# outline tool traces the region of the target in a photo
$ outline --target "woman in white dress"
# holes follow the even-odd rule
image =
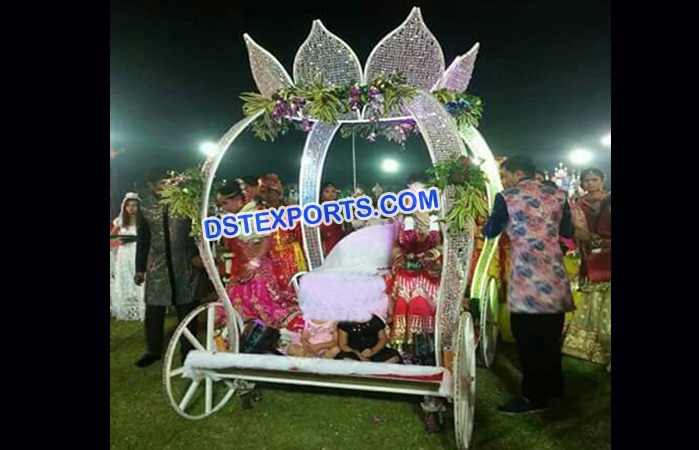
[[[143,321],[145,309],[143,286],[139,286],[134,282],[136,253],[137,218],[141,201],[136,193],[128,192],[122,202],[119,216],[114,220],[114,234],[124,237],[116,252],[114,275],[114,289],[112,301],[112,314],[117,320],[134,321]]]

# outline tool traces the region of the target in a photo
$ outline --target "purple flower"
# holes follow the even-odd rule
[[[273,118],[278,118],[283,116],[286,115],[287,109],[286,105],[280,100],[279,99],[276,103],[271,115],[272,115]]]
[[[359,95],[361,92],[360,88],[355,86],[350,89],[350,94],[353,96],[359,96]]]
[[[398,143],[402,145],[407,139],[407,138],[404,133],[401,132],[399,133],[394,134],[393,139]]]
[[[310,131],[311,127],[309,122],[307,118],[303,118],[302,121],[302,129],[305,133],[306,132]]]
[[[381,92],[377,87],[374,86],[370,87],[370,88],[368,92],[370,98],[373,98],[381,93]]]

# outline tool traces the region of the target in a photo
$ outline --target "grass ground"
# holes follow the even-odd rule
[[[110,322],[110,441],[112,449],[253,449],[260,450],[291,449],[337,450],[342,449],[455,449],[452,417],[448,415],[443,431],[435,435],[426,435],[418,398],[408,396],[270,385],[261,385],[263,399],[253,410],[243,411],[237,398],[232,399],[222,410],[207,419],[191,421],[180,418],[170,407],[163,394],[160,362],[146,369],[137,369],[132,363],[142,354],[144,342],[142,323]],[[567,358],[564,362],[568,396],[545,413],[523,417],[504,416],[495,412],[496,406],[509,398],[509,392],[517,392],[518,372],[514,347],[503,344],[499,349],[494,367],[489,370],[478,368],[476,414],[472,447],[477,450],[513,450],[526,449],[587,450],[611,448],[611,377],[602,367]],[[171,317],[168,323],[170,331],[175,327]]]

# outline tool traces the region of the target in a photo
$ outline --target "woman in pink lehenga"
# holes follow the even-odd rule
[[[302,325],[293,289],[285,284],[279,282],[279,277],[270,257],[271,242],[269,236],[254,235],[225,239],[224,245],[233,253],[230,278],[226,289],[232,304],[245,320],[257,319],[274,328],[285,328],[295,329]],[[244,191],[235,185],[225,186],[219,190],[217,197],[218,202],[226,212],[235,214],[244,210],[248,212],[261,207],[249,203],[244,206]]]

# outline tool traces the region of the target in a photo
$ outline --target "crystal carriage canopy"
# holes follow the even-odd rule
[[[445,70],[445,58],[440,44],[424,22],[419,8],[413,8],[406,20],[381,40],[371,52],[364,68],[350,46],[325,28],[319,20],[314,21],[310,34],[297,52],[293,66],[293,79],[274,56],[255,42],[248,34],[243,35],[248,49],[252,74],[259,91],[256,105],[247,104],[245,127],[263,122],[285,121],[271,114],[280,99],[289,104],[292,99],[279,94],[318,84],[318,75],[322,75],[322,83],[314,100],[326,101],[334,89],[344,89],[349,86],[366,88],[378,78],[388,79],[397,74],[401,74],[403,85],[413,91],[396,103],[398,108],[386,111],[377,119],[376,112],[366,107],[342,111],[333,122],[309,113],[309,108],[297,108],[291,103],[288,114],[294,122],[314,122],[313,126],[303,126],[308,133],[302,159],[299,183],[299,200],[302,205],[317,200],[324,162],[330,143],[343,124],[359,125],[373,121],[390,122],[405,119],[413,120],[424,140],[433,163],[440,163],[468,153],[466,145],[476,157],[484,161],[483,168],[492,183],[499,180],[492,153],[472,123],[459,121],[446,103],[465,91],[470,82],[479,48],[478,43],[458,58]],[[461,304],[466,286],[473,250],[473,230],[456,234],[448,232],[444,242],[444,266],[438,304],[438,325],[437,348],[450,346],[461,312]],[[315,269],[323,263],[319,229],[303,227],[303,246],[310,269]],[[456,199],[456,190],[448,186],[443,192],[443,211],[450,211]],[[220,150],[225,151],[241,130],[233,128],[219,141]],[[223,155],[211,159],[215,168]],[[497,190],[497,181],[488,191]],[[441,365],[441,352],[436,358]]]
[[[330,89],[348,86],[366,86],[378,79],[386,80],[399,73],[405,85],[416,92],[426,92],[447,91],[453,94],[460,94],[466,90],[470,81],[479,47],[477,43],[466,53],[457,57],[446,70],[444,54],[438,41],[425,25],[419,8],[415,7],[404,22],[380,41],[371,52],[363,70],[356,54],[348,44],[325,28],[320,20],[315,20],[309,35],[297,52],[293,66],[293,81],[284,68],[272,54],[260,46],[246,33],[244,37],[248,50],[252,74],[261,96],[271,99],[281,91],[291,90],[300,86],[310,86],[322,79],[324,88]],[[342,122],[370,119],[371,110],[365,105],[362,110],[350,111],[338,118]],[[302,112],[292,106],[290,113],[298,120],[318,121],[320,119],[306,110]],[[403,106],[389,112],[391,116],[410,115]]]

